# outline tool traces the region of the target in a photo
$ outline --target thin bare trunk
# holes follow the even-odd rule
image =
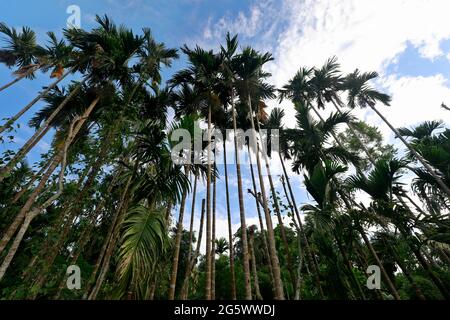
[[[45,186],[46,183],[64,156],[64,150],[58,150],[55,161],[51,160],[49,161],[53,161],[46,173],[41,180],[39,184],[30,196],[29,198],[7,230],[0,243],[0,253],[3,251],[10,240],[17,230],[20,224],[25,218],[27,213],[30,211],[33,204],[38,196]],[[72,123],[74,127],[73,131],[71,135],[71,139],[66,139],[66,145],[68,148],[78,133],[97,104],[101,97],[97,97],[86,110],[82,116],[75,119]]]
[[[263,298],[260,291],[259,282],[256,263],[256,259],[254,245],[254,230],[252,229],[250,230],[249,231],[249,249],[251,257],[252,265],[253,280],[256,300],[263,300]]]
[[[170,281],[169,294],[169,300],[174,300],[175,298],[176,285],[178,270],[179,255],[180,253],[181,240],[183,232],[184,227],[183,229],[184,214],[187,195],[187,190],[183,190],[183,193],[180,208],[179,219],[178,219],[176,235],[175,240],[175,250],[173,258],[172,268]],[[186,167],[186,174],[188,171]]]
[[[305,243],[305,247],[306,253],[310,261],[310,265],[313,270],[314,274],[314,279],[322,299],[324,299],[324,295],[322,287],[320,281],[318,264],[315,258],[312,253],[309,243],[304,230],[303,225],[301,218],[292,188],[290,181],[290,177],[288,176],[284,161],[282,157],[281,153],[279,153],[280,162],[281,162],[284,174],[289,191],[291,202],[292,200],[292,205],[299,224],[300,232]]]
[[[256,133],[253,114],[252,105],[250,96],[248,96],[249,116],[251,120],[252,132],[253,141],[251,142],[257,151],[257,158],[256,156],[260,187],[265,215],[267,227],[268,235],[269,249],[271,257],[271,261],[274,274],[275,300],[284,300],[283,284],[281,278],[281,272],[276,247],[274,230],[270,213],[268,206],[268,200],[266,195],[265,186],[263,179],[260,159],[259,154],[259,149],[256,137]]]
[[[130,185],[132,180],[132,174],[128,179],[118,207],[115,213],[112,221],[110,227],[109,225],[107,236],[106,236],[98,258],[97,257],[96,263],[89,279],[86,286],[85,293],[83,299],[87,298],[90,291],[91,287],[95,280],[96,276],[104,257],[109,243],[110,243],[114,230],[116,227],[123,204]]]
[[[231,217],[230,198],[229,194],[228,175],[227,159],[226,148],[226,141],[225,138],[223,143],[224,151],[224,165],[225,175],[226,197],[227,212],[228,226],[229,250],[230,256],[230,262],[231,284],[231,294],[232,300],[237,300],[236,285],[235,269],[234,260],[234,249],[233,245],[232,222]]]
[[[253,191],[255,196],[255,203],[257,210],[260,227],[261,232],[263,239],[264,251],[269,263],[268,264],[270,276],[272,284],[273,285],[274,284],[273,271],[272,264],[270,263],[271,259],[269,250],[268,246],[267,237],[265,230],[262,216],[260,203],[257,197],[258,197],[258,193],[256,185],[256,181],[253,166],[251,152],[249,144],[248,146],[248,153],[249,163],[252,180],[253,187]]]
[[[88,170],[89,174],[86,182],[81,190],[76,196],[72,203],[68,207],[68,214],[64,226],[57,236],[57,240],[55,244],[48,253],[45,254],[45,262],[44,269],[40,273],[33,285],[34,290],[36,295],[46,280],[46,277],[50,274],[50,270],[61,249],[65,243],[73,225],[73,221],[82,213],[84,207],[79,205],[90,191],[101,168],[105,161],[106,155],[110,145],[111,139],[113,137],[114,131],[110,131],[107,136],[102,142],[98,156],[93,165]],[[34,294],[31,298],[35,298]],[[84,181],[84,178],[79,181]]]
[[[205,211],[206,201],[204,198],[202,201],[202,205],[201,216],[200,221],[199,234],[197,242],[197,246],[195,252],[195,253],[190,260],[188,264],[188,271],[187,275],[184,279],[184,280],[181,291],[182,300],[186,300],[188,298],[189,290],[189,281],[191,273],[196,263],[197,259],[200,254],[200,250],[202,239],[203,233],[203,229],[205,217]]]
[[[393,283],[391,279],[387,273],[378,255],[374,249],[370,241],[361,226],[358,226],[359,232],[361,235],[366,245],[369,249],[369,250],[376,261],[377,265],[379,266],[385,280],[389,289],[391,292],[395,300],[401,300],[400,296]]]
[[[301,243],[301,237],[299,232],[297,238],[298,242],[298,246],[299,262],[297,270],[297,282],[295,288],[295,293],[294,300],[298,301],[302,299],[301,291],[302,281],[302,271],[304,257],[303,259],[303,253]]]
[[[51,123],[60,112],[74,96],[78,93],[82,86],[85,81],[84,79],[83,82],[79,83],[65,99],[61,103],[53,112],[49,117],[44,123],[22,147],[14,156],[5,167],[0,170],[0,182],[7,176],[16,165],[18,163],[25,157],[28,152],[32,150],[35,146],[47,133],[51,128]]]
[[[183,281],[183,285],[184,283],[184,279],[188,278],[190,273],[190,270],[189,270],[192,253],[193,232],[194,224],[195,212],[196,196],[198,179],[198,175],[194,174],[194,184],[192,200],[191,209],[190,225],[189,234],[189,244],[187,258],[187,262],[184,276]],[[180,293],[180,297],[183,301],[184,299],[184,295],[183,288],[182,288]]]
[[[213,199],[212,222],[212,232],[211,247],[212,245],[211,254],[212,263],[211,274],[211,300],[215,300],[216,298],[215,288],[216,278],[216,258],[215,260],[216,254],[216,200],[217,196],[216,195],[216,189],[217,185],[216,180],[217,179],[215,175],[213,177]],[[214,168],[216,168],[215,161],[216,163],[216,153],[214,153]]]
[[[205,296],[206,300],[211,300],[211,273],[212,269],[211,244],[211,227],[212,223],[211,218],[212,211],[211,204],[211,170],[212,172],[211,163],[211,137],[212,131],[211,116],[211,105],[208,108],[208,132],[207,163],[207,179],[206,194],[207,192],[206,201],[206,269],[205,292]]]
[[[10,82],[0,87],[0,92],[1,92],[8,88],[17,83],[39,69],[40,67],[40,65],[36,65],[38,66],[31,67],[27,72],[23,73],[20,74],[20,75]]]
[[[34,99],[27,105],[22,109],[15,115],[7,121],[4,125],[0,127],[0,133],[4,132],[7,129],[25,113],[41,99],[46,95],[71,73],[71,71],[68,71],[60,78],[56,81],[51,84]]]
[[[169,203],[168,202],[165,218],[165,220],[169,226],[169,218],[170,220],[172,210],[173,204],[170,200]]]
[[[115,214],[112,225],[110,226],[109,235],[106,239],[99,258],[97,261],[98,265],[103,261],[101,265],[100,272],[99,276],[88,298],[90,300],[95,300],[102,285],[107,273],[109,269],[110,260],[114,251],[117,242],[120,236],[120,228],[125,218],[126,212],[128,208],[128,203],[130,199],[129,191],[132,179],[134,178],[139,162],[139,158],[135,164],[133,172],[128,179],[124,190],[121,197],[120,202]],[[97,264],[91,276],[92,282],[95,278],[98,269]]]
[[[239,146],[238,147],[237,128],[236,111],[234,97],[234,92],[232,92],[231,102],[232,106],[233,127],[234,133],[234,140],[235,154],[236,168],[238,184],[238,194],[240,213],[241,230],[242,234],[241,239],[242,243],[243,257],[244,275],[245,297],[246,300],[252,300],[252,292],[251,287],[249,258],[247,234],[246,229],[247,229],[246,225],[245,208],[243,190],[241,168]]]
[[[266,170],[267,174],[272,195],[273,202],[281,233],[281,236],[286,256],[287,266],[289,272],[291,283],[294,287],[296,280],[293,268],[292,259],[284,225],[278,201],[278,196],[276,192],[271,173],[270,168],[268,156],[266,150],[261,150],[259,143],[256,149],[260,151],[256,153],[259,158],[259,152],[261,152],[265,161]],[[258,119],[257,126],[258,132],[262,131],[261,130],[260,125]],[[262,137],[261,132],[260,137],[262,142]]]
[[[30,211],[24,212],[24,221],[15,238],[0,268],[0,281],[2,280],[14,257],[22,241],[25,234],[34,218],[47,208],[63,194],[64,182],[64,177],[66,166],[68,149],[74,138],[89,115],[93,108],[90,111],[86,110],[85,114],[81,117],[79,117],[73,121],[70,127],[68,135],[65,141],[63,149],[61,152],[61,168],[58,180],[58,188],[57,193],[53,195],[42,204]]]

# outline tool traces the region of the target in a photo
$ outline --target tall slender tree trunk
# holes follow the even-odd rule
[[[41,179],[38,185],[30,195],[28,199],[6,231],[3,236],[0,242],[0,252],[1,254],[9,242],[16,232],[22,222],[25,218],[27,212],[29,212],[36,199],[41,192],[44,188],[51,175],[54,171],[58,165],[61,160],[61,156],[60,151],[54,158],[49,160],[50,165]]]
[[[216,248],[215,250],[216,244],[216,197],[216,189],[217,185],[216,181],[216,177],[214,174],[213,179],[213,199],[212,222],[212,232],[211,247],[212,245],[211,254],[212,263],[211,274],[211,300],[215,300],[216,298],[215,288],[216,284],[216,258],[215,260],[216,254]],[[216,163],[216,153],[214,153],[214,168],[216,168],[215,161]]]
[[[29,227],[32,221],[40,212],[36,210],[31,213],[27,215],[14,240],[1,266],[0,267],[0,283],[3,278],[13,259],[25,234]]]
[[[68,258],[70,259],[69,265],[75,265],[77,262],[91,236],[91,233],[95,223],[96,218],[98,217],[100,212],[103,208],[107,199],[103,199],[97,206],[93,213],[89,217],[88,225],[84,227],[80,237],[80,241],[77,247],[73,256]],[[58,300],[65,286],[66,281],[64,275],[58,287],[58,291],[53,300]],[[115,183],[113,181],[107,189],[107,194],[110,194]]]
[[[259,200],[257,199],[258,195],[258,191],[257,190],[255,176],[253,166],[251,152],[249,144],[248,147],[248,153],[249,163],[252,180],[253,187],[253,191],[255,195],[255,203],[257,210],[260,227],[261,232],[263,240],[263,243],[265,254],[267,258],[269,270],[272,285],[272,287],[274,283],[273,272],[272,264],[270,263],[271,259],[269,250],[268,246],[267,237],[264,226]]]
[[[119,205],[111,225],[109,237],[106,238],[105,243],[99,258],[97,261],[98,265],[94,269],[91,276],[94,281],[98,269],[101,263],[100,272],[94,287],[89,295],[88,299],[92,301],[96,299],[107,273],[109,269],[109,264],[118,240],[120,236],[120,228],[125,218],[131,196],[129,194],[131,182],[135,175],[141,159],[137,159],[132,173],[129,177],[121,197]]]
[[[358,280],[353,272],[353,267],[351,263],[347,253],[343,247],[341,241],[335,235],[335,239],[340,252],[343,259],[348,272],[348,274],[353,283],[358,291],[359,295],[362,300],[366,300],[366,298],[361,286]]]
[[[6,130],[25,113],[41,99],[46,95],[72,72],[71,70],[66,72],[63,76],[56,81],[51,84],[34,99],[27,105],[22,109],[2,126],[0,128],[0,134]]]
[[[426,300],[426,299],[423,294],[419,287],[417,285],[403,261],[398,255],[395,248],[393,248],[392,253],[394,257],[395,260],[399,266],[402,271],[402,272],[409,282],[410,282],[411,286],[415,292],[419,300]]]
[[[112,235],[115,228],[116,227],[120,212],[120,208],[122,207],[126,193],[124,192],[122,193],[121,202],[118,208],[115,212],[113,219],[108,229],[107,235],[101,248],[99,257],[97,259],[90,277],[86,285],[85,292],[82,299],[87,299],[90,292],[91,287],[94,282],[99,268],[102,262],[107,249],[108,245],[111,240]],[[130,177],[125,188],[127,191],[131,182],[132,178]]]
[[[61,103],[53,112],[49,117],[44,123],[22,147],[14,156],[5,167],[1,168],[0,173],[0,182],[7,176],[16,165],[18,163],[25,157],[28,152],[32,150],[35,146],[47,133],[51,128],[51,124],[55,118],[60,112],[67,104],[79,91],[86,80],[83,80],[83,82],[79,83],[65,99]]]
[[[292,215],[292,220],[297,231],[297,235],[299,247],[298,248],[298,253],[299,259],[304,257],[303,256],[303,252],[301,250],[301,232],[300,223],[297,223],[296,216],[294,213],[294,208],[289,196],[288,193],[286,186],[286,179],[284,175],[281,175],[281,180],[285,196],[287,200],[289,208],[291,209]],[[314,276],[310,271],[307,264],[305,264],[307,272],[308,275],[313,276]],[[301,285],[301,280],[300,282],[297,278],[296,286],[295,290],[297,290],[297,285]],[[302,272],[297,270],[297,277],[299,277],[299,272]],[[319,284],[320,286],[320,282],[319,280]]]
[[[227,214],[228,224],[228,230],[230,261],[231,285],[231,295],[233,301],[237,299],[235,270],[234,257],[233,234],[232,231],[232,223],[230,203],[229,189],[228,178],[227,155],[226,150],[226,138],[223,142],[224,154],[224,167],[225,175],[226,197]]]
[[[85,112],[82,117],[78,117],[71,123],[69,131],[61,151],[61,169],[59,174],[57,192],[46,200],[43,204],[37,206],[31,211],[24,212],[24,221],[5,258],[0,268],[0,281],[2,280],[4,275],[9,267],[22,241],[24,236],[30,225],[32,220],[59,198],[63,192],[64,184],[64,178],[67,161],[67,156],[68,150],[75,137],[79,131],[97,103],[99,98],[97,98],[97,102],[93,103]]]
[[[0,92],[1,92],[8,88],[17,83],[39,69],[40,68],[40,64],[36,66],[31,68],[26,72],[20,75],[10,82],[0,87]]]
[[[249,262],[248,241],[247,239],[245,210],[243,190],[242,181],[241,168],[239,146],[238,147],[237,128],[236,111],[234,97],[234,92],[232,92],[231,102],[232,106],[233,125],[234,133],[235,158],[236,164],[236,168],[238,184],[238,193],[240,213],[241,230],[242,234],[241,239],[242,243],[243,257],[244,275],[245,297],[246,300],[252,300],[252,294],[250,278],[250,267]]]
[[[168,226],[169,224],[169,218],[170,220],[173,205],[172,201],[169,201],[167,205],[166,215],[165,216],[165,220],[167,224]]]
[[[256,156],[259,179],[260,183],[260,187],[263,203],[267,227],[268,234],[269,248],[271,257],[271,261],[274,275],[275,299],[280,300],[284,300],[283,284],[281,278],[281,273],[276,247],[274,230],[270,213],[268,206],[268,202],[266,194],[265,187],[262,175],[261,163],[259,155],[259,147],[257,140],[252,107],[251,98],[252,97],[248,96],[249,116],[251,120],[252,131],[253,141],[252,140],[253,145],[256,149],[257,156]]]
[[[203,198],[202,203],[201,217],[200,219],[199,234],[197,242],[197,246],[195,252],[195,253],[189,261],[188,266],[188,271],[187,276],[185,276],[181,291],[182,300],[187,300],[189,292],[189,281],[191,273],[196,263],[197,259],[200,254],[200,249],[202,241],[204,221],[205,219],[205,204],[206,200],[204,199]]]
[[[31,283],[35,279],[30,279],[29,276],[35,274],[40,266],[35,265],[39,258],[44,258],[42,259],[45,263],[45,258],[49,253],[52,246],[55,242],[60,230],[64,225],[64,221],[67,220],[70,213],[69,206],[70,208],[70,199],[63,204],[61,211],[65,214],[60,214],[58,218],[50,227],[50,232],[49,232],[46,240],[40,247],[39,253],[34,256],[36,257],[32,259],[22,274],[23,282],[27,282]],[[81,189],[81,185],[91,168],[87,166],[83,171],[78,180],[76,187],[77,189]],[[49,164],[46,164],[46,167],[44,171],[48,169]],[[44,271],[40,271],[41,274]],[[45,268],[45,265],[42,267]]]
[[[39,177],[41,177],[51,164],[53,162],[47,162],[47,163],[43,165],[39,171],[35,174],[33,176],[29,181],[20,191],[16,193],[11,202],[13,204],[17,203],[17,202],[29,189],[36,181]]]
[[[249,249],[251,257],[253,278],[254,287],[256,300],[263,300],[263,298],[260,291],[258,275],[257,271],[256,260],[254,244],[254,230],[252,229],[250,230],[249,231]]]
[[[198,179],[198,175],[194,173],[194,184],[192,200],[191,207],[190,228],[189,231],[189,245],[188,249],[187,260],[184,277],[183,279],[183,283],[184,285],[184,281],[188,276],[189,278],[190,271],[189,266],[190,268],[190,262],[192,258],[192,249],[194,226],[195,211],[196,197]],[[182,300],[186,299],[182,296],[184,295],[183,288],[182,288],[180,293],[180,297]]]
[[[69,235],[74,220],[82,213],[83,209],[82,203],[86,195],[88,195],[103,164],[104,164],[106,155],[109,149],[110,143],[115,131],[111,130],[101,144],[99,153],[96,160],[89,170],[88,178],[83,187],[69,206],[67,220],[57,237],[57,241],[51,250],[45,254],[45,260],[44,269],[40,272],[38,278],[33,282],[34,294],[32,297],[34,299],[47,278],[50,274],[50,270],[55,260],[60,252],[61,247],[63,247]]]
[[[422,267],[427,273],[430,277],[432,281],[446,300],[450,299],[450,294],[447,287],[443,284],[441,280],[437,277],[429,263],[422,254],[419,249],[415,244],[408,242],[408,244],[411,250],[416,257],[419,263]],[[408,239],[409,233],[404,225],[397,225],[404,239]]]
[[[179,256],[180,252],[181,240],[183,232],[184,227],[183,229],[184,214],[187,195],[187,190],[184,190],[183,193],[180,208],[179,219],[178,219],[176,235],[175,240],[175,250],[173,258],[172,269],[170,281],[169,294],[169,300],[174,300],[175,298],[176,285],[178,270]],[[186,167],[186,174],[188,173],[188,169]]]
[[[55,162],[52,158],[53,163],[49,167],[36,188],[32,193],[29,198],[16,217],[4,235],[0,243],[0,253],[3,251],[10,240],[17,230],[21,222],[25,219],[26,215],[30,210],[33,204],[38,196],[45,186],[46,183],[54,171],[61,161],[63,157],[63,150],[59,150],[56,155]],[[78,134],[82,127],[93,110],[98,103],[101,97],[97,97],[86,110],[82,117],[77,120],[77,124],[73,131],[73,138]],[[69,146],[72,143],[73,139],[71,139],[68,143]]]
[[[379,266],[387,285],[393,296],[395,300],[401,300],[400,296],[393,283],[391,279],[387,273],[379,257],[368,238],[363,229],[362,226],[358,225],[358,230],[362,237],[364,241],[364,242],[369,249],[369,250],[376,261],[377,265]]]
[[[295,293],[294,300],[298,301],[302,299],[301,291],[302,281],[302,271],[304,257],[303,259],[303,253],[301,244],[301,240],[300,231],[298,231],[297,240],[298,240],[298,244],[299,262],[297,270],[297,282],[295,288]]]
[[[271,173],[270,168],[268,156],[266,151],[261,149],[258,144],[257,149],[262,153],[265,161],[266,170],[267,174],[272,195],[273,202],[281,233],[281,236],[285,252],[287,264],[291,282],[292,285],[295,286],[296,280],[293,268],[292,259],[284,225],[279,206],[278,200],[278,196],[276,192]],[[256,125],[259,133],[261,131],[260,127],[259,120],[258,120]],[[262,142],[262,137],[261,132],[260,138]],[[260,153],[257,153],[258,158]]]
[[[442,180],[436,175],[434,171],[415,149],[411,147],[407,141],[401,136],[397,129],[392,126],[387,120],[375,107],[371,106],[372,110],[376,112],[380,117],[390,128],[396,135],[415,156],[426,168],[429,172],[443,189],[444,191],[449,190]],[[448,295],[440,280],[436,277],[428,265],[419,252],[413,248],[412,249],[418,260],[427,271],[430,275],[433,281],[438,288],[445,297],[446,293]],[[351,132],[357,140],[364,151],[373,165],[375,165],[375,162],[373,158],[362,141],[361,141],[356,132],[351,124],[348,124],[349,128]],[[421,208],[413,201],[408,197],[410,201],[416,208],[420,213],[425,214]],[[342,114],[342,112],[336,102],[332,101],[334,105],[338,112]],[[407,204],[403,201],[401,195],[396,194],[399,200],[408,208]],[[420,292],[419,299],[423,297]],[[414,284],[416,292],[418,288]],[[335,136],[335,140],[339,143],[339,142]],[[314,111],[320,116],[316,110]],[[446,193],[450,195],[449,191]]]
[[[120,227],[124,218],[128,206],[129,190],[133,179],[137,170],[140,160],[139,158],[134,165],[133,173],[130,176],[127,181],[119,203],[106,237],[98,259],[90,278],[83,299],[95,300],[109,268],[109,263],[114,249],[120,233]],[[97,273],[100,268],[100,274],[96,281],[95,281]],[[91,291],[90,289],[95,280],[94,288]]]
[[[301,218],[292,188],[290,181],[290,178],[287,172],[284,161],[282,157],[281,153],[279,153],[280,163],[281,161],[283,171],[289,191],[290,196],[294,210],[296,216],[298,221],[301,235],[305,244],[305,250],[308,257],[310,261],[310,265],[313,270],[314,274],[314,279],[317,287],[323,300],[325,298],[323,291],[320,281],[318,264],[315,258],[312,253],[309,243],[304,230],[303,225]]]
[[[211,244],[211,228],[212,224],[211,217],[212,212],[211,203],[211,170],[212,172],[211,163],[211,133],[212,128],[211,121],[211,105],[209,105],[208,110],[208,132],[207,163],[207,183],[206,194],[207,192],[206,201],[206,271],[205,292],[205,296],[206,300],[211,300],[211,273],[212,269]]]

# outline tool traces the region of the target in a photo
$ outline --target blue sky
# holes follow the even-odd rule
[[[172,47],[198,44],[204,47],[216,48],[227,31],[239,33],[242,45],[251,45],[261,50],[271,51],[276,59],[267,68],[273,75],[270,82],[278,87],[282,85],[303,65],[312,66],[321,64],[330,56],[337,55],[345,73],[357,69],[378,71],[381,75],[375,86],[393,95],[393,102],[391,108],[380,108],[396,126],[412,125],[424,120],[447,119],[450,115],[439,108],[441,101],[450,105],[450,22],[447,15],[450,10],[450,3],[446,0],[405,0],[343,0],[338,2],[330,0],[266,0],[256,1],[222,0],[121,0],[72,1],[60,0],[37,1],[17,0],[0,3],[0,20],[14,27],[29,26],[37,32],[41,42],[45,40],[45,32],[54,30],[58,35],[66,25],[68,6],[74,4],[80,7],[82,15],[82,28],[92,28],[95,14],[107,14],[117,23],[123,23],[138,32],[142,27],[150,27],[156,39]],[[0,119],[9,116],[29,102],[44,85],[49,83],[48,77],[41,75],[37,81],[24,81],[0,94]],[[33,133],[25,124],[29,117],[43,105],[37,104],[20,122],[23,128],[18,131],[15,143],[8,146],[15,148]],[[355,111],[356,115],[379,127],[388,140],[394,142],[393,136],[375,115],[365,110]],[[238,225],[237,191],[234,166],[230,166],[233,222]],[[219,224],[224,224],[226,212],[224,182],[218,182],[218,206]],[[299,177],[293,175],[298,204],[308,201]],[[256,223],[254,201],[247,196],[246,209],[250,223]],[[40,153],[46,151],[51,140],[47,139],[33,150],[30,161],[34,161]],[[287,111],[286,124],[292,127],[294,117],[292,106],[287,102],[282,105]],[[11,80],[11,72],[0,65],[0,85]],[[166,79],[174,71],[184,66],[186,60],[182,57],[171,70],[164,71]],[[244,168],[245,188],[250,187],[249,170]],[[272,168],[276,175],[280,173],[280,166],[274,161]],[[219,225],[219,235],[226,236],[225,226]],[[203,187],[197,198],[199,205],[204,192]],[[268,104],[275,107],[278,102],[272,101]],[[0,146],[0,152],[5,150],[6,146]]]

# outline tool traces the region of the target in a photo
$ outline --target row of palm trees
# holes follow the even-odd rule
[[[37,45],[35,33],[29,27],[18,31],[1,23],[0,32],[7,38],[6,47],[0,50],[0,62],[13,69],[15,78],[0,89],[4,90],[25,78],[34,79],[39,71],[57,80],[47,86],[28,104],[1,126],[0,133],[14,134],[15,125],[39,100],[46,104],[28,122],[37,131],[22,147],[5,152],[0,170],[1,200],[0,286],[8,297],[59,298],[71,295],[64,288],[64,265],[83,263],[88,274],[80,298],[154,299],[158,297],[187,299],[196,294],[199,272],[203,283],[202,299],[218,299],[225,293],[217,291],[217,254],[227,262],[230,279],[228,297],[232,299],[299,298],[402,299],[395,281],[397,276],[387,266],[385,254],[392,259],[415,291],[408,298],[429,298],[417,281],[417,274],[424,274],[439,297],[448,298],[450,294],[448,233],[450,137],[448,130],[436,136],[432,134],[442,123],[426,123],[414,129],[396,129],[376,107],[377,103],[389,105],[390,97],[370,86],[377,74],[356,72],[342,76],[336,58],[329,59],[322,68],[301,68],[289,83],[278,90],[267,82],[270,75],[264,68],[273,58],[270,53],[261,53],[249,47],[239,48],[237,36],[228,35],[218,51],[181,47],[188,60],[186,69],[175,72],[166,85],[162,84],[161,67],[170,67],[179,52],[155,41],[149,29],[145,29],[138,35],[124,26],[117,26],[106,16],[97,18],[98,26],[92,30],[66,29],[60,41],[50,32],[48,46]],[[346,109],[370,107],[393,131],[409,151],[406,159],[388,157],[378,160],[362,140],[373,139]],[[226,141],[222,141],[221,151],[211,146],[220,143],[212,134],[213,129],[223,131],[233,128],[240,230],[233,236],[233,220]],[[224,160],[228,239],[216,239],[217,195],[220,168],[214,164],[221,152]],[[179,164],[172,161],[172,133],[181,128],[191,132],[191,148],[184,157],[204,159],[202,164]],[[243,185],[242,148],[237,129],[249,129],[254,133],[246,145],[251,164],[252,188],[247,194]],[[275,108],[268,115],[265,100],[277,98],[294,102],[297,126],[289,129],[283,126],[284,109]],[[364,286],[363,274],[372,261],[381,268],[385,291],[369,292]],[[294,173],[303,173],[304,184],[314,203],[299,207],[288,168],[290,162]],[[25,160],[36,145],[53,131],[51,149],[32,170]],[[264,149],[262,129],[279,130],[280,150]],[[197,155],[194,146],[199,119],[207,123],[205,152]],[[276,154],[282,165],[283,197],[277,187],[277,176],[272,175],[270,163]],[[248,201],[255,201],[260,229],[247,225]],[[418,200],[399,181],[406,169],[414,175],[412,186]],[[263,297],[260,285],[263,265],[271,288],[270,297]],[[189,231],[184,231],[187,199],[192,194]],[[198,200],[202,202],[200,225],[196,238],[194,223]],[[206,199],[198,199],[197,185],[203,181],[206,185]],[[362,191],[370,196],[370,204],[359,202],[355,194]],[[331,105],[337,110],[325,119],[320,112]],[[173,208],[179,208],[175,228],[170,228]],[[204,257],[199,252],[204,233],[206,248]],[[398,253],[398,246],[413,254],[413,258]],[[348,124],[348,130],[338,135],[340,124]],[[353,138],[357,142],[349,147],[344,138]],[[169,120],[169,108],[174,110],[175,119]],[[361,166],[363,157],[371,164],[367,167]],[[382,250],[374,245],[383,240]]]

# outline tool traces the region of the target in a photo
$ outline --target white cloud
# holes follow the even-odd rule
[[[293,76],[300,66],[320,66],[329,56],[337,55],[344,71],[349,72],[357,68],[377,71],[383,76],[387,76],[386,67],[396,63],[400,54],[406,49],[408,42],[414,46],[422,57],[430,59],[445,55],[440,48],[440,41],[450,38],[450,20],[448,16],[450,5],[449,0],[381,0],[377,1],[365,0],[348,0],[342,1],[320,0],[285,0],[281,3],[272,1],[265,1],[252,5],[248,14],[240,12],[236,18],[224,17],[215,22],[210,19],[205,30],[205,38],[214,43],[222,41],[226,32],[238,33],[245,38],[251,38],[252,44],[258,48],[271,51],[276,59],[267,68],[272,74],[271,83],[280,88]],[[443,81],[434,78],[429,80],[419,79],[397,79],[396,84],[390,83],[391,94],[402,96],[408,88],[423,80],[429,91],[424,97],[437,97],[445,93]],[[286,125],[294,126],[293,109],[289,102],[284,102],[282,106],[287,110]],[[428,108],[427,118],[440,115],[433,112],[431,104]],[[411,112],[404,118],[409,120],[420,113]],[[398,107],[398,103],[396,110],[404,111],[407,106]],[[404,102],[404,98],[398,98],[397,103]],[[279,103],[272,101],[269,106],[274,106]],[[423,118],[419,117],[413,119],[415,123]],[[359,114],[370,119],[374,119],[369,115]],[[433,87],[432,81],[438,86]],[[397,119],[397,114],[392,115]]]
[[[285,5],[288,9],[282,10],[283,14],[290,13],[289,16],[279,17],[288,20],[288,25],[280,36],[275,54],[277,59],[273,66],[275,84],[279,86],[285,83],[300,65],[317,65],[323,63],[330,55],[337,55],[340,60],[345,71],[350,71],[356,68],[361,68],[382,71],[385,66],[393,61],[397,55],[405,49],[408,41],[421,50],[421,55],[427,58],[434,58],[443,54],[439,47],[440,40],[450,38],[450,20],[446,17],[450,7],[450,2],[443,0],[430,1],[424,0],[413,0],[403,1],[381,0],[377,1],[363,0],[332,1],[326,0],[308,0],[304,1],[286,0]]]
[[[447,15],[450,10],[450,0],[344,0],[340,1],[324,0],[295,0],[269,1],[254,3],[246,14],[241,13],[234,19],[226,16],[216,21],[210,19],[205,30],[206,42],[214,46],[223,41],[225,33],[229,31],[241,34],[241,45],[248,43],[260,50],[273,52],[275,60],[266,67],[272,74],[270,82],[277,87],[283,86],[301,66],[321,66],[330,56],[337,56],[344,72],[350,72],[357,68],[366,71],[377,71],[381,75],[375,85],[391,95],[393,99],[391,107],[377,106],[395,127],[415,125],[424,120],[448,119],[449,113],[439,108],[442,102],[450,103],[450,85],[442,74],[422,76],[401,76],[395,73],[395,65],[408,45],[412,45],[421,57],[430,60],[446,55],[440,46],[441,42],[450,38],[450,20]],[[354,115],[380,128],[386,138],[399,144],[385,124],[371,110],[354,110]],[[286,110],[285,124],[290,127],[295,125],[294,109],[286,100],[281,106]],[[276,174],[281,171],[277,160],[270,164],[272,173]],[[269,107],[279,106],[277,101],[270,101]],[[302,183],[301,176],[293,175],[298,178],[298,185]],[[446,56],[450,61],[450,52]]]
[[[210,40],[223,39],[224,35],[228,32],[232,34],[239,34],[241,37],[250,38],[257,36],[261,39],[264,36],[264,38],[271,36],[275,28],[277,21],[268,18],[276,15],[275,6],[274,8],[272,0],[261,0],[256,4],[249,7],[249,12],[239,11],[236,16],[225,15],[217,21],[213,21],[210,17],[206,26],[203,31],[204,38]],[[266,34],[264,35],[260,31],[264,29]]]
[[[383,113],[387,115],[388,119],[395,127],[413,126],[423,121],[437,120],[441,119],[443,120],[448,119],[450,113],[440,107],[441,103],[446,101],[450,101],[450,87],[448,87],[448,82],[442,74],[428,77],[403,77],[391,76],[387,77],[383,84],[392,95],[393,99],[390,107],[380,107]],[[393,137],[388,128],[384,125],[380,126],[387,137]],[[377,119],[372,122],[376,121],[382,125],[380,121]]]

